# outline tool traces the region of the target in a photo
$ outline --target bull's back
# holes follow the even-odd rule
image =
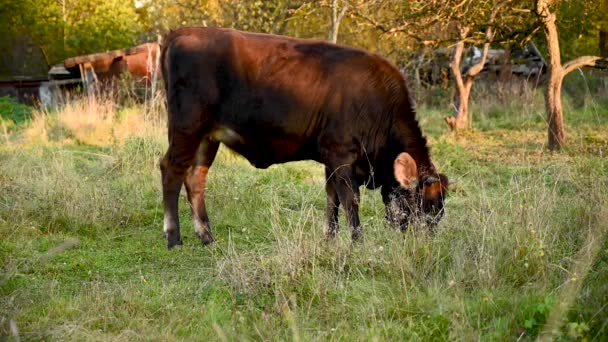
[[[337,140],[357,138],[377,140],[378,135],[385,137],[390,120],[385,117],[390,110],[386,108],[391,96],[389,86],[381,83],[392,77],[390,67],[380,58],[366,52],[323,42],[213,28],[187,28],[172,32],[167,38],[162,58],[168,74],[168,98],[178,96],[177,92],[187,92],[209,110],[202,114],[208,122],[206,133],[237,151],[257,166],[264,167],[274,163],[305,159],[319,160],[318,150],[319,136],[333,134]],[[370,138],[370,132],[376,135]]]

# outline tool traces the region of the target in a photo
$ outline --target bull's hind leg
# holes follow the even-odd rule
[[[178,206],[179,194],[185,178],[186,172],[191,165],[198,145],[196,142],[199,138],[185,136],[176,134],[171,135],[169,147],[165,155],[160,164],[163,192],[164,218],[164,234],[169,248],[182,244],[180,233],[180,228],[178,212]]]
[[[161,163],[161,170],[163,190],[164,216],[164,231],[167,241],[168,249],[181,244],[180,229],[178,213],[178,204],[179,194],[189,170],[195,162],[195,156],[204,135],[204,131],[208,124],[208,115],[196,96],[194,96],[191,90],[176,86],[175,89],[169,87],[168,94],[168,129],[169,147]],[[178,85],[182,83],[175,81]]]
[[[212,234],[208,216],[206,210],[204,195],[208,171],[214,160],[219,147],[219,142],[204,138],[201,143],[196,154],[193,165],[189,168],[186,176],[185,183],[188,196],[192,211],[196,234],[197,234],[204,246],[215,241]]]

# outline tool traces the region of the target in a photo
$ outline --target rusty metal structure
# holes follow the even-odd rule
[[[155,43],[147,43],[134,47],[125,49],[68,58],[64,61],[63,66],[70,74],[78,73],[82,82],[85,86],[89,86],[96,82],[101,82],[110,81],[126,72],[128,72],[137,82],[151,85],[157,72],[156,64],[158,64],[159,52],[159,45]]]
[[[14,76],[8,79],[0,80],[0,95],[7,95],[12,96],[25,103],[31,104],[40,103],[44,105],[52,105],[59,94],[77,88],[82,88],[90,92],[97,87],[108,85],[126,73],[130,75],[135,82],[145,86],[156,87],[157,81],[160,76],[157,66],[160,55],[159,44],[155,43],[146,43],[135,47],[68,58],[63,63],[51,67],[46,75],[35,76]]]

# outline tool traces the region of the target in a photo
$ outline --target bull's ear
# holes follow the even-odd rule
[[[407,189],[413,189],[417,186],[418,182],[418,176],[417,167],[416,163],[409,153],[404,152],[399,154],[394,163],[394,174],[395,178],[401,186]]]

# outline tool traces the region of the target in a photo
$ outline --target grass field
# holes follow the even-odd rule
[[[411,228],[405,235],[386,226],[380,192],[363,191],[361,210],[365,241],[352,246],[341,212],[342,229],[336,242],[323,241],[324,180],[321,166],[313,162],[292,163],[259,170],[223,148],[209,175],[207,202],[217,244],[203,249],[195,237],[185,195],[180,202],[184,247],[168,251],[162,238],[162,215],[158,160],[166,148],[166,134],[159,110],[138,105],[119,107],[111,101],[78,100],[52,112],[34,111],[32,119],[11,121],[10,111],[4,111],[0,129],[0,339],[43,340],[438,340],[526,340],[555,337],[559,340],[607,340],[608,332],[608,108],[593,102],[582,109],[567,108],[568,148],[559,154],[545,151],[546,128],[538,95],[533,105],[524,100],[506,110],[487,110],[473,116],[476,128],[450,135],[438,111],[420,109],[421,124],[430,138],[433,157],[440,170],[456,181],[447,203],[447,213],[435,235]],[[19,107],[19,119],[29,110]]]

